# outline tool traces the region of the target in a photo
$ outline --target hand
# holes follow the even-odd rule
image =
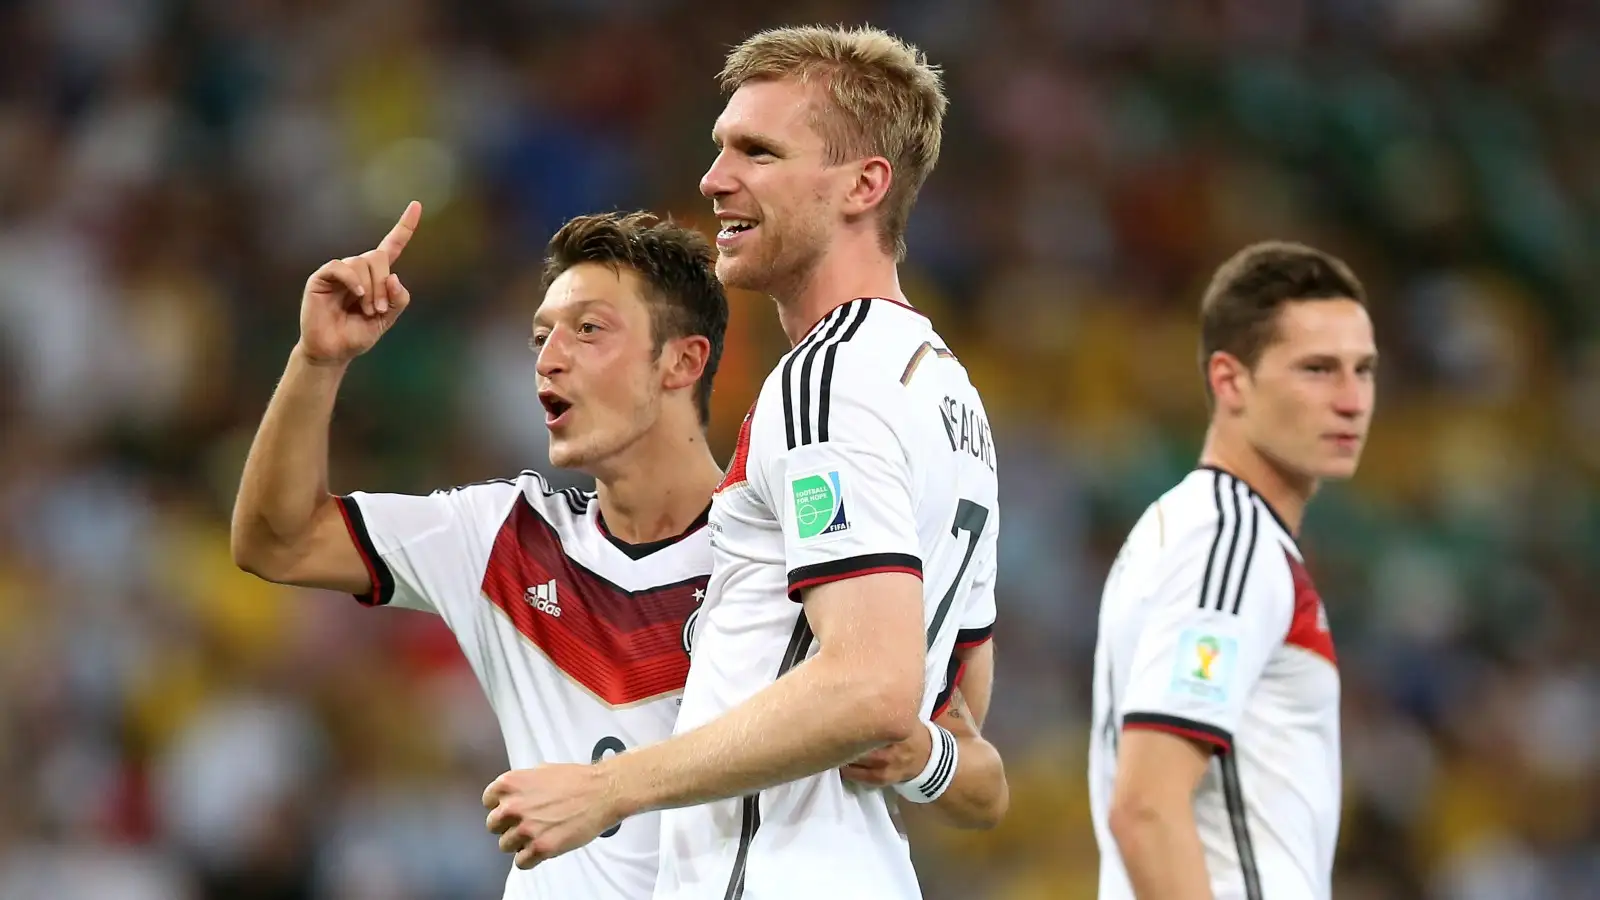
[[[907,781],[917,776],[927,766],[933,750],[931,734],[927,728],[918,726],[910,738],[878,748],[860,757],[840,770],[844,779],[874,786],[886,787]]]
[[[421,219],[421,204],[414,201],[409,204],[398,221],[376,248],[358,256],[329,261],[309,277],[303,294],[300,318],[300,350],[311,363],[322,365],[340,365],[369,350],[405,309],[410,299],[409,292],[389,269],[400,257]]]
[[[491,810],[485,823],[489,831],[500,836],[499,847],[503,852],[515,853],[514,863],[518,869],[529,869],[546,860],[584,846],[621,820],[614,785],[601,766],[564,764],[507,772],[488,786],[483,795],[483,805]]]

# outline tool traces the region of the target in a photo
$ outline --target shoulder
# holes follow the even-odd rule
[[[926,318],[888,299],[859,298],[837,307],[779,361],[768,381],[798,389],[808,382],[819,389],[825,381],[832,386],[883,388],[900,384],[899,375],[910,355],[931,333]]]
[[[1163,557],[1175,561],[1196,559],[1221,565],[1231,558],[1257,554],[1262,549],[1281,545],[1281,532],[1272,513],[1245,483],[1229,474],[1212,469],[1201,468],[1195,470],[1159,498],[1144,514],[1137,529],[1148,535]]]
[[[1165,560],[1171,568],[1187,570],[1199,580],[1200,603],[1208,609],[1238,613],[1248,597],[1264,593],[1281,594],[1291,578],[1288,560],[1292,547],[1272,510],[1245,482],[1226,472],[1199,468],[1157,502],[1168,536]]]
[[[559,532],[563,532],[588,519],[595,500],[595,493],[573,487],[555,488],[541,472],[529,469],[510,477],[489,479],[435,492],[436,495],[453,495],[484,511],[485,516],[502,520],[518,510],[525,508]]]
[[[825,442],[836,437],[836,426],[862,416],[894,423],[904,410],[904,389],[899,375],[920,338],[888,319],[900,311],[887,301],[861,298],[839,306],[779,361],[764,383],[757,409],[757,430],[782,434],[788,447]],[[880,307],[888,307],[892,312],[874,312]]]

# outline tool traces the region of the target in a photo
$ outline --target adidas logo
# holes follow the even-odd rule
[[[525,601],[539,611],[558,618],[562,615],[557,594],[557,585],[554,578],[543,584],[527,588],[525,595]]]

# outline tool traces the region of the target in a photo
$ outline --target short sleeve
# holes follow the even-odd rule
[[[1137,636],[1123,702],[1122,728],[1164,730],[1229,751],[1247,702],[1270,655],[1284,640],[1293,606],[1282,556],[1260,552],[1253,541],[1219,539],[1216,519],[1181,536],[1162,558]]]
[[[974,562],[974,578],[964,615],[961,619],[956,639],[956,648],[963,649],[977,646],[991,639],[997,618],[997,609],[995,599],[995,588],[997,569],[994,547],[980,560]]]
[[[438,613],[450,619],[448,608],[475,598],[496,534],[519,488],[511,482],[493,482],[420,495],[357,492],[336,498],[347,525],[372,579],[372,590],[356,598],[366,605],[389,605]]]
[[[922,569],[914,512],[910,463],[885,400],[874,402],[870,390],[845,391],[836,386],[827,409],[785,408],[787,441],[765,456],[759,473],[784,531],[784,549],[790,600],[799,601],[805,589],[852,577],[882,572],[904,572],[921,577]],[[800,424],[794,420],[806,414],[817,418]]]

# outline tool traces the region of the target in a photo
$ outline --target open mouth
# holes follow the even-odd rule
[[[546,423],[548,427],[554,427],[562,422],[572,407],[572,403],[554,392],[546,390],[539,392],[539,399],[546,411]]]
[[[732,241],[740,235],[756,228],[758,224],[755,220],[736,218],[725,218],[721,220],[722,226],[717,235],[719,242]]]

